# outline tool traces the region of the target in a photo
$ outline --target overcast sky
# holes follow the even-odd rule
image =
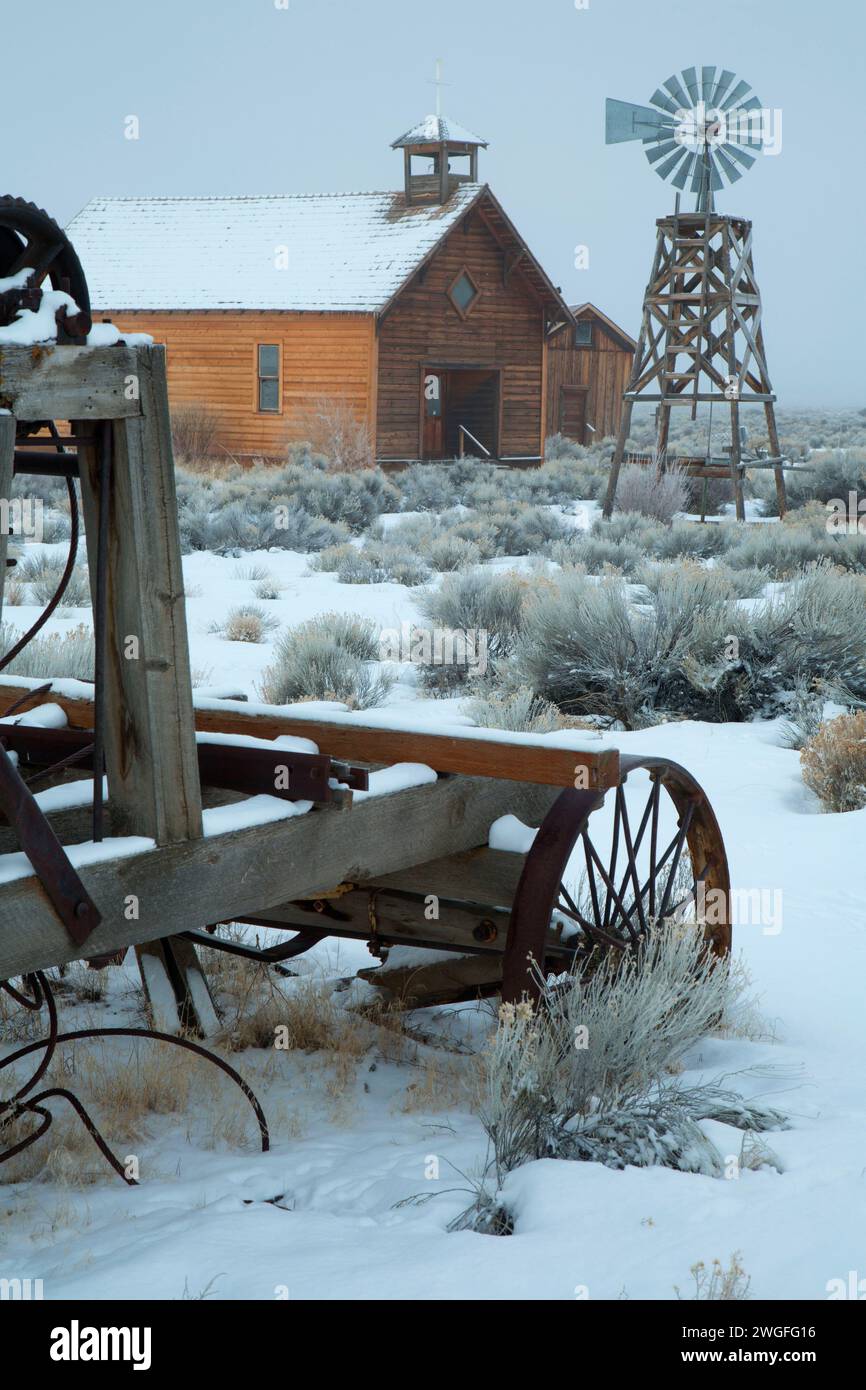
[[[866,11],[864,0],[726,0],[711,6],[688,0],[587,0],[456,0],[143,0],[39,0],[4,12],[2,184],[66,221],[94,195],[298,192],[386,189],[401,186],[402,162],[389,143],[434,107],[434,59],[444,61],[443,111],[492,143],[481,155],[481,173],[569,302],[591,300],[635,335],[654,244],[654,219],[672,208],[673,191],[652,172],[638,144],[604,147],[604,97],[645,102],[659,82],[688,65],[725,65],[753,84],[764,106],[782,110],[782,153],[760,159],[743,180],[717,197],[720,209],[752,218],[770,372],[781,405],[865,406],[863,326],[866,303],[866,186],[862,115]],[[575,269],[574,246],[589,247],[589,269]],[[124,138],[129,115],[140,121],[140,139]]]

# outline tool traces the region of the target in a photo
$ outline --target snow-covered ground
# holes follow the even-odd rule
[[[510,1174],[504,1192],[517,1224],[510,1239],[445,1231],[469,1200],[466,1175],[479,1175],[485,1156],[485,1134],[460,1093],[460,1072],[492,1020],[488,1004],[417,1013],[411,1022],[423,1040],[405,1045],[400,1056],[374,1042],[338,1081],[327,1053],[249,1050],[233,1058],[257,1089],[274,1130],[271,1152],[257,1154],[251,1122],[242,1148],[231,1089],[208,1081],[180,1114],[151,1117],[145,1138],[106,1133],[117,1152],[140,1157],[142,1185],[126,1189],[92,1152],[92,1182],[80,1187],[49,1179],[1,1185],[0,1276],[42,1278],[46,1298],[293,1298],[675,1298],[675,1285],[688,1297],[691,1265],[739,1253],[755,1298],[826,1299],[828,1281],[866,1273],[866,1053],[862,998],[866,959],[866,908],[861,887],[866,811],[825,815],[800,779],[798,754],[781,746],[779,724],[719,725],[672,723],[607,739],[624,752],[662,753],[685,765],[706,788],[725,836],[735,888],[782,890],[782,920],[735,927],[735,940],[760,998],[764,1035],[707,1039],[687,1060],[686,1080],[736,1075],[736,1089],[786,1112],[792,1128],[764,1136],[779,1165],[721,1180],[658,1168],[613,1171],[596,1164],[541,1160]],[[272,644],[227,643],[208,629],[232,607],[253,600],[254,582],[237,575],[260,563],[286,585],[280,599],[263,605],[284,627],[324,611],[363,613],[387,629],[417,616],[412,591],[393,584],[349,586],[307,570],[307,558],[282,552],[229,559],[199,553],[185,557],[192,663],[201,685],[255,697]],[[104,1027],[140,1017],[134,967],[111,971],[104,1000],[67,1007],[62,1024],[73,1028],[85,1015]],[[372,964],[365,946],[330,940],[302,959],[302,969],[328,980]],[[388,701],[394,713],[445,721],[459,713],[459,701],[420,700],[407,667]],[[740,1153],[741,1132],[710,1126],[723,1156]],[[23,606],[4,615],[23,629],[37,610]],[[84,610],[51,621],[59,632],[89,617]]]

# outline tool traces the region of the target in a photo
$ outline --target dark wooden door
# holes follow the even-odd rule
[[[422,416],[423,420],[422,443],[422,458],[444,458],[444,432],[445,404],[447,377],[445,373],[440,371],[426,371],[422,377]]]
[[[588,387],[584,386],[564,385],[560,387],[559,433],[580,444],[585,443],[586,425],[586,400]]]

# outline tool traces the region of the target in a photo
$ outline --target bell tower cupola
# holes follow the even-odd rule
[[[439,113],[428,116],[394,142],[392,148],[404,151],[404,185],[407,206],[426,204],[445,204],[461,184],[478,182],[478,151],[489,143]]]

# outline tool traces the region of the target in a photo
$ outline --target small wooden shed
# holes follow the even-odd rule
[[[571,307],[575,325],[565,325],[551,337],[548,347],[547,400],[548,433],[559,433],[581,444],[590,444],[616,434],[619,426],[623,395],[628,381],[636,348],[636,341],[590,302]]]

